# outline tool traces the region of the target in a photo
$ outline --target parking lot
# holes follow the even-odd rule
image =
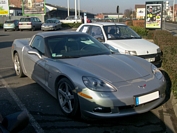
[[[42,132],[51,133],[88,133],[140,133],[138,132],[149,133],[151,132],[156,133],[173,133],[177,132],[177,120],[175,116],[172,108],[170,98],[167,102],[160,106],[147,113],[125,117],[87,122],[80,119],[71,119],[66,117],[61,111],[58,105],[58,102],[41,87],[32,80],[26,77],[22,78],[18,78],[15,74],[11,57],[11,46],[14,39],[21,38],[28,38],[32,37],[35,33],[43,31],[30,31],[26,30],[21,32],[22,31],[10,31],[4,32],[1,28],[0,33],[0,92],[0,112],[4,115],[23,110],[26,110],[29,114],[30,118],[30,122],[26,129],[21,132],[34,133],[44,133]]]

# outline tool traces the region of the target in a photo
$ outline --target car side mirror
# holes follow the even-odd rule
[[[105,42],[103,41],[105,40],[100,37],[96,37],[96,39],[100,42]]]
[[[28,54],[32,54],[38,56],[39,60],[40,59],[42,58],[38,51],[34,49],[32,49],[28,51]]]
[[[112,54],[120,53],[119,54],[121,53],[117,50],[119,49],[116,49],[110,45],[105,43],[102,44],[107,47],[110,51]]]

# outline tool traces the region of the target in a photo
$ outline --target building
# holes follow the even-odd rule
[[[116,14],[118,13],[100,13],[96,15],[95,14],[95,19],[118,19],[118,15],[120,19],[123,18],[124,15],[122,13]]]
[[[135,5],[135,9],[136,19],[144,19],[145,17],[145,5]]]

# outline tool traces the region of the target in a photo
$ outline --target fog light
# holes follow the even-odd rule
[[[111,108],[109,107],[97,107],[93,109],[94,112],[103,113],[110,113],[111,112]]]

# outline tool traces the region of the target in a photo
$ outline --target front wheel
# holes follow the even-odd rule
[[[60,80],[58,84],[58,96],[57,94],[58,98],[59,104],[62,111],[66,116],[72,117],[76,117],[78,114],[79,110],[79,106],[78,97],[76,93],[72,91],[74,90],[74,88],[73,84],[66,78],[64,78]]]
[[[15,53],[14,60],[14,66],[16,74],[18,77],[23,77],[24,75],[24,74],[22,70],[21,64],[18,53]]]

